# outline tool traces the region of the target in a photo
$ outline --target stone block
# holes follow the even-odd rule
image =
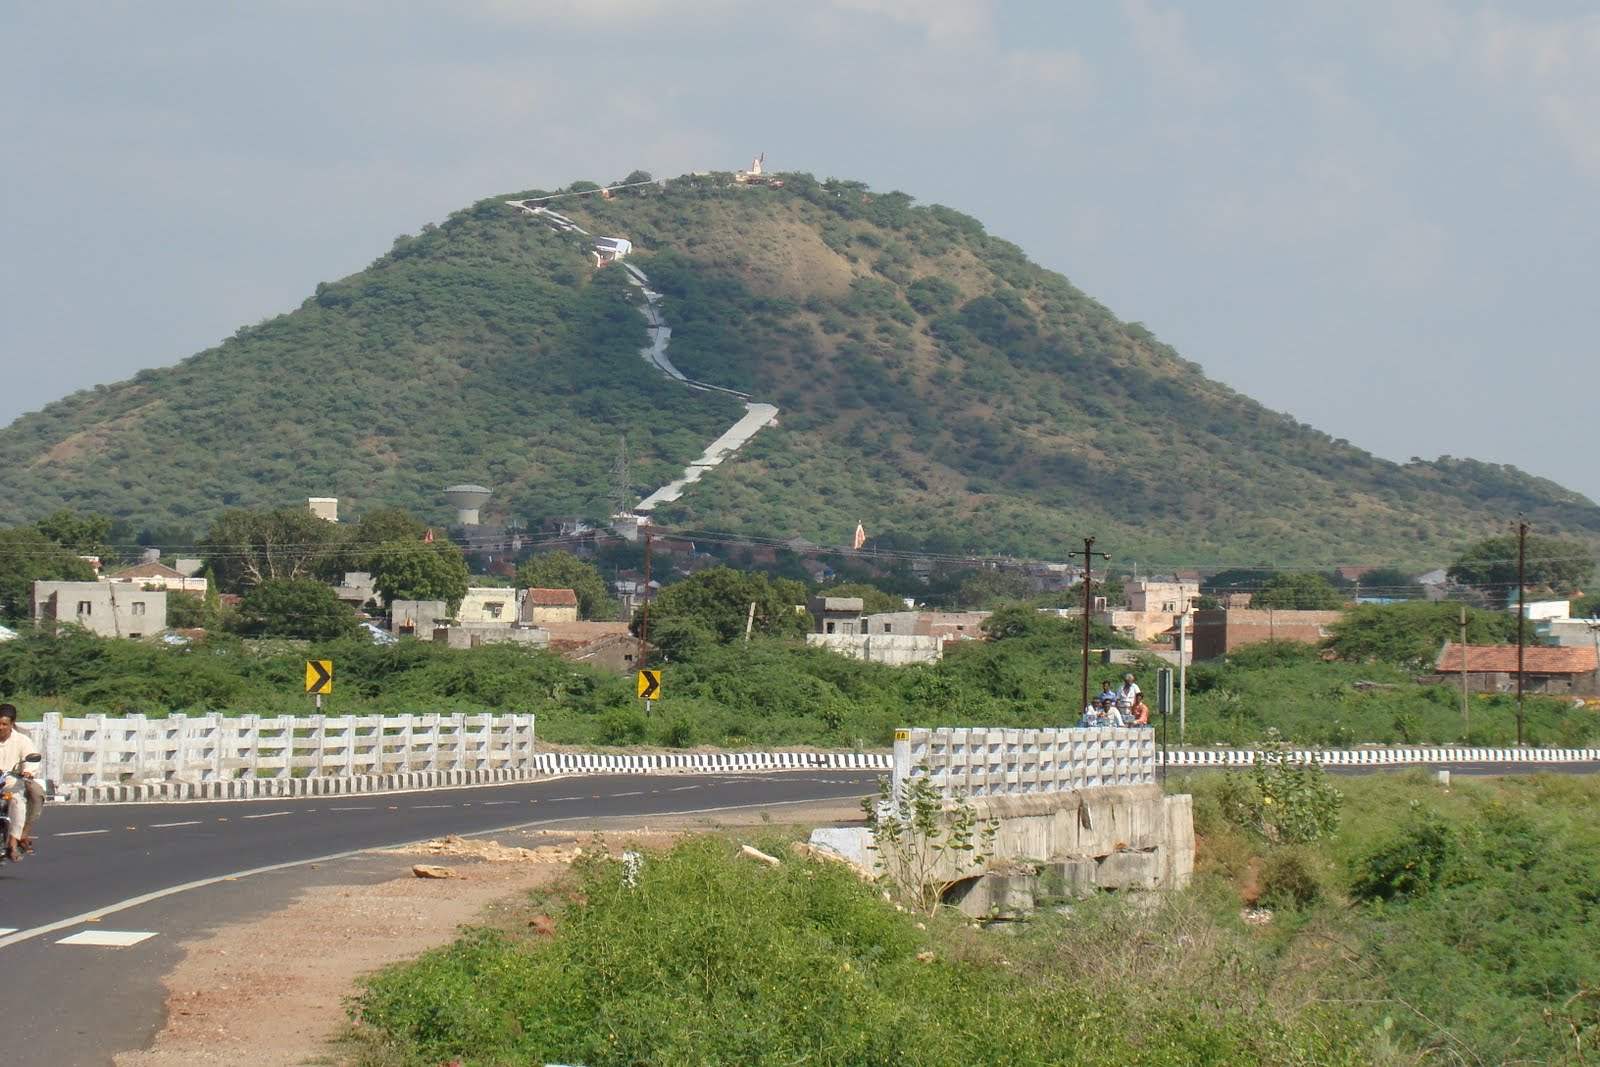
[[[1160,855],[1156,852],[1125,852],[1113,852],[1099,861],[1096,877],[1097,884],[1103,888],[1148,890],[1157,888],[1162,879],[1162,864]]]
[[[1035,876],[1031,874],[988,873],[956,884],[946,893],[945,903],[955,906],[963,915],[972,918],[1020,918],[1032,911],[1035,905]]]
[[[873,848],[873,835],[868,827],[821,827],[813,830],[808,842],[814,847],[832,852],[862,869],[877,870],[877,855]]]
[[[1098,865],[1092,858],[1078,858],[1048,862],[1040,867],[1038,878],[1038,895],[1041,900],[1062,900],[1088,897],[1096,893]]]

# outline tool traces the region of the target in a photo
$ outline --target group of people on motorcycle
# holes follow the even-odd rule
[[[6,857],[14,861],[33,849],[33,831],[46,798],[44,786],[36,777],[33,769],[38,763],[29,761],[28,757],[38,752],[30,737],[16,729],[17,708],[8,703],[0,703],[0,774],[10,774],[20,780],[21,789],[15,788],[3,793],[8,826],[4,849]]]

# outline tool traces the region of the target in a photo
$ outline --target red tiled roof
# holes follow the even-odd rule
[[[1531,674],[1583,674],[1596,672],[1597,654],[1593,647],[1563,647],[1527,646],[1524,650],[1524,672]],[[1516,645],[1470,646],[1466,647],[1466,673],[1515,673],[1517,669],[1517,650]],[[1462,645],[1447,642],[1437,659],[1435,669],[1440,673],[1462,673]]]
[[[575,592],[569,588],[554,589],[546,588],[530,588],[527,592],[525,601],[528,605],[545,607],[564,606],[575,607],[579,604]]]

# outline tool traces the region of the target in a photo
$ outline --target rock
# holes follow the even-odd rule
[[[451,868],[436,865],[424,864],[413,865],[412,872],[415,877],[429,879],[448,879],[456,876]]]
[[[842,865],[848,868],[862,881],[869,882],[876,880],[876,875],[871,871],[858,865],[847,857],[829,849],[804,842],[791,842],[790,850],[797,856],[822,862]]]
[[[1084,898],[1095,894],[1097,887],[1098,866],[1094,860],[1085,857],[1047,862],[1039,867],[1039,898],[1052,901]]]
[[[870,829],[863,827],[821,827],[813,830],[808,842],[812,847],[830,852],[842,857],[861,869],[870,871],[874,869],[873,837]]]
[[[1101,888],[1118,889],[1156,889],[1160,883],[1161,871],[1160,857],[1154,852],[1138,852],[1125,851],[1111,853],[1100,860],[1096,874],[1096,882]]]
[[[954,905],[961,914],[978,919],[1003,918],[1008,919],[1021,918],[1033,910],[1035,903],[1035,877],[1030,874],[1011,874],[990,873],[956,883],[945,895],[945,902]]]
[[[1241,920],[1249,925],[1264,925],[1271,922],[1274,916],[1273,912],[1269,909],[1258,907],[1249,907],[1242,909],[1240,914]]]
[[[740,854],[771,867],[781,866],[781,861],[775,857],[765,853],[749,845],[743,845],[740,850]]]
[[[936,957],[934,952],[930,950],[917,953],[916,959],[920,962],[925,963],[930,963],[934,961]]]

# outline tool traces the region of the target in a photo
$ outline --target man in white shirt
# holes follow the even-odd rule
[[[1141,692],[1140,688],[1135,681],[1133,673],[1125,673],[1123,677],[1123,683],[1116,695],[1116,703],[1125,720],[1130,717],[1131,710]]]
[[[7,773],[20,765],[25,789],[14,791],[7,805],[9,831],[5,846],[8,856],[14,860],[19,858],[24,849],[31,850],[33,825],[43,804],[44,792],[42,785],[35,780],[33,768],[39,765],[24,762],[25,757],[37,751],[30,738],[15,729],[16,708],[9,704],[0,704],[0,772]]]

